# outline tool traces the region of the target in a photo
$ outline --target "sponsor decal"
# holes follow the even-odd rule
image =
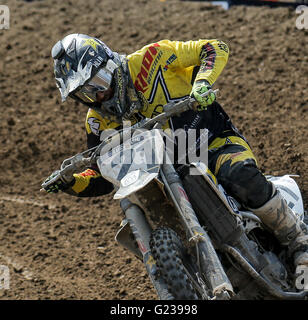
[[[163,54],[163,53],[164,52],[160,51],[155,59],[150,71],[149,76],[147,82],[149,84],[151,83],[153,75],[159,60]]]
[[[154,58],[157,54],[158,52],[157,47],[159,47],[159,43],[155,43],[149,47],[145,53],[143,59],[140,72],[137,74],[137,78],[134,83],[135,88],[143,93],[148,89],[148,84],[146,80],[148,76],[151,66],[154,60]]]
[[[166,62],[166,64],[163,68],[164,71],[167,71],[170,64],[177,59],[177,56],[174,54],[172,54]]]
[[[223,41],[219,40],[218,41],[218,46],[219,48],[227,53],[229,53],[229,51],[228,47]]]
[[[139,249],[143,255],[148,251],[145,245],[142,241],[141,239],[136,239],[136,241],[138,245]]]
[[[216,52],[214,47],[209,43],[207,43],[207,44],[203,46],[200,57],[201,62],[200,71],[203,72],[213,69],[216,57]]]
[[[98,56],[97,56],[93,59],[92,63],[95,68],[98,68],[103,62],[104,61],[102,57]]]
[[[99,136],[99,131],[100,123],[98,119],[93,117],[90,117],[87,121],[89,126],[92,133],[98,136]]]
[[[147,251],[144,256],[144,261],[147,266],[148,266],[148,269],[152,275],[156,274],[157,271],[156,262],[152,255],[150,251]]]
[[[95,41],[97,40],[92,39],[88,38],[90,39],[87,39],[84,41],[82,46],[84,47],[85,46],[91,46],[97,53],[97,45],[99,45],[99,42]]]

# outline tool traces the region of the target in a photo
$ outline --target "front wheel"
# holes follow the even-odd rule
[[[176,300],[197,300],[198,296],[194,288],[191,280],[187,273],[188,272],[184,265],[185,248],[177,235],[171,228],[161,227],[152,232],[150,240],[150,247],[154,258],[157,264],[158,270],[168,285],[168,291],[174,296]]]

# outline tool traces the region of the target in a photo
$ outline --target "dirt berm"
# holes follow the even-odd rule
[[[148,43],[163,39],[184,40],[204,38],[218,38],[226,41],[230,48],[229,62],[216,83],[216,88],[220,89],[219,100],[236,125],[247,137],[259,161],[259,166],[266,174],[281,175],[289,173],[299,175],[298,181],[307,207],[308,201],[307,165],[308,161],[307,116],[308,51],[307,30],[296,29],[297,16],[294,9],[238,6],[226,11],[219,7],[200,2],[128,0],[85,1],[81,0],[67,1],[57,0],[28,2],[12,0],[3,2],[10,7],[10,29],[0,31],[0,96],[1,116],[0,141],[0,264],[10,267],[10,290],[0,290],[1,299],[157,299],[142,263],[115,243],[114,236],[122,217],[118,202],[113,201],[111,195],[92,199],[78,199],[65,194],[49,195],[39,192],[41,182],[69,156],[86,149],[86,137],[84,127],[86,108],[71,101],[62,104],[53,76],[53,67],[50,51],[54,43],[69,33],[85,33],[101,38],[115,51],[122,53],[131,53]]]

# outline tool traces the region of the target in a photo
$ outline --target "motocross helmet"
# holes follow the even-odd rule
[[[121,117],[126,111],[126,86],[123,82],[125,78],[120,56],[115,52],[111,51],[106,44],[99,39],[82,34],[70,34],[65,37],[54,45],[51,51],[52,58],[54,59],[54,71],[56,82],[61,94],[62,101],[66,100],[68,96],[97,111],[104,117],[112,116]],[[109,90],[107,89],[112,88],[113,93],[111,98],[107,101],[100,103],[96,102],[96,92],[101,91]]]

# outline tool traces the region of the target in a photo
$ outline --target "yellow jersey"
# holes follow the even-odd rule
[[[202,79],[207,80],[212,86],[228,62],[229,51],[228,47],[223,41],[214,39],[210,40],[201,39],[196,41],[179,41],[163,40],[149,44],[137,51],[127,56],[128,67],[131,79],[135,88],[143,97],[146,102],[142,110],[135,114],[131,119],[133,123],[144,118],[152,118],[163,111],[163,105],[172,101],[177,101],[189,96],[194,81]],[[174,130],[178,128],[189,129],[207,128],[209,132],[209,144],[214,138],[240,134],[232,124],[230,119],[218,103],[214,102],[206,111],[196,112],[191,110],[186,112],[180,117],[171,118],[167,125]],[[79,196],[90,196],[108,193],[112,190],[112,185],[100,176],[97,168],[92,168],[80,174],[75,174],[75,180],[69,193]],[[104,130],[121,128],[120,124],[103,117],[94,110],[89,108],[85,124],[88,141],[88,149],[100,144],[100,135]]]

